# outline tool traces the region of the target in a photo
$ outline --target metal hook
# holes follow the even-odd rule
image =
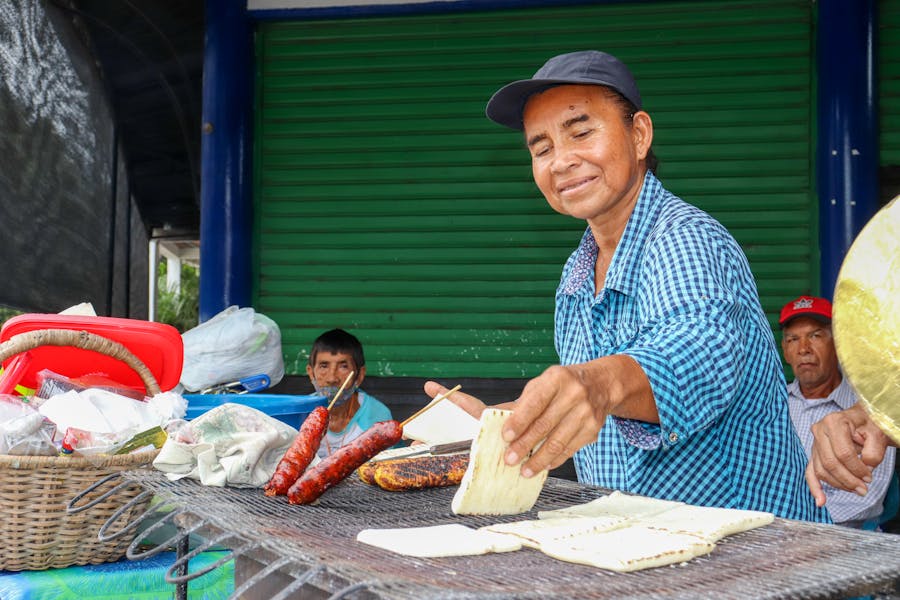
[[[246,580],[238,587],[234,589],[228,600],[238,600],[250,589],[270,574],[294,561],[289,557],[282,557],[264,568]]]
[[[145,490],[126,503],[112,514],[101,527],[98,533],[98,541],[105,542],[113,540],[136,528],[141,522],[154,508],[150,507],[119,530],[108,536],[106,535],[106,531],[124,514],[154,494],[152,491]]]
[[[339,600],[346,597],[351,593],[370,588],[370,587],[377,582],[370,581],[366,581],[350,585],[332,594],[327,600]]]
[[[232,560],[235,556],[237,551],[234,550],[230,551],[223,557],[199,571],[188,573],[184,575],[176,575],[173,573],[183,566],[186,568],[189,561],[196,556],[210,547],[226,539],[236,537],[236,535],[230,532],[225,532],[205,542],[194,549],[184,556],[178,558],[168,570],[165,575],[165,582],[172,584],[184,583],[203,575],[217,568],[223,564]],[[259,545],[259,543],[252,543],[241,550],[243,551],[253,549]]]
[[[167,514],[154,524],[145,530],[142,537],[134,539],[126,550],[126,557],[132,560],[138,560],[153,556],[166,549],[173,546],[180,540],[185,538],[195,531],[201,528],[205,523],[199,522],[189,528],[182,530],[181,529],[173,536],[145,552],[137,553],[135,551],[140,544],[140,540],[145,539],[149,534],[163,526],[167,520],[171,519],[180,514],[184,513],[187,509],[179,509]]]
[[[294,576],[295,580],[284,588],[270,600],[285,600],[295,591],[301,588],[310,580],[319,573],[325,570],[325,566],[321,564],[317,564],[307,570],[298,576]]]
[[[69,501],[66,506],[66,510],[68,514],[75,514],[81,512],[90,508],[126,487],[133,485],[131,482],[126,481],[117,485],[97,498],[82,506],[75,506],[77,502],[104,484],[122,476],[121,472],[115,472],[95,482],[83,490]]]

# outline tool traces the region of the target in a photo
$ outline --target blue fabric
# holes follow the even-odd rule
[[[174,552],[164,552],[140,561],[123,560],[99,565],[76,566],[60,569],[14,572],[0,571],[0,599],[7,600],[169,600],[174,597],[175,586],[165,582],[165,575],[178,558]],[[230,561],[188,583],[188,600],[226,600],[234,590],[234,562]],[[189,561],[189,572],[198,572],[226,556],[226,552],[204,552]]]
[[[564,267],[556,298],[555,341],[561,364],[576,364],[612,354],[628,354],[638,362],[650,381],[661,423],[654,424],[609,417],[596,442],[577,451],[574,460],[579,481],[640,494],[701,505],[763,510],[785,518],[831,522],[826,510],[817,508],[804,480],[806,458],[789,418],[784,377],[771,328],[760,305],[755,281],[741,248],[724,227],[708,215],[666,191],[655,176],[648,172],[639,198],[610,264],[603,289],[595,296],[593,277],[597,248],[589,228]]]
[[[896,517],[900,508],[900,477],[895,470],[889,484],[887,492],[884,499],[884,509],[879,519],[879,525],[884,525]]]
[[[392,419],[392,415],[388,407],[372,396],[359,389],[359,399],[360,405],[344,429],[338,432],[327,431],[317,452],[318,457],[323,458],[331,454],[341,447],[346,445],[361,435],[375,423]]]
[[[348,428],[353,424],[357,425],[361,430],[366,430],[376,423],[393,419],[392,415],[388,407],[372,396],[361,390],[359,392],[360,406],[350,421]]]

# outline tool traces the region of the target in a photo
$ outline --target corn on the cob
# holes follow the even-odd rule
[[[402,491],[456,485],[461,481],[467,467],[469,458],[468,453],[425,456],[391,459],[366,463],[358,469],[359,478],[366,483],[373,484],[390,491]]]

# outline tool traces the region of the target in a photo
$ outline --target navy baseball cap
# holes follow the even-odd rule
[[[548,60],[534,75],[531,79],[515,81],[503,87],[493,94],[486,107],[486,116],[499,124],[518,130],[524,130],[522,119],[524,108],[530,96],[554,86],[570,84],[597,85],[609,87],[618,92],[627,99],[637,108],[641,109],[641,97],[633,75],[625,64],[615,57],[605,52],[589,50],[569,53],[556,56]]]

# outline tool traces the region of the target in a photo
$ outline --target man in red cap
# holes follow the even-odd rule
[[[801,296],[783,305],[778,324],[783,330],[782,347],[784,358],[794,371],[795,380],[788,385],[788,400],[791,419],[809,457],[814,441],[811,427],[829,414],[849,409],[856,404],[857,399],[850,385],[843,377],[839,366],[831,329],[832,305],[827,299],[810,296]],[[867,493],[861,494],[836,489],[826,484],[824,490],[827,498],[826,505],[835,524],[873,529],[877,526],[885,508],[885,496],[893,474],[896,449],[891,448],[880,466],[874,469]]]

